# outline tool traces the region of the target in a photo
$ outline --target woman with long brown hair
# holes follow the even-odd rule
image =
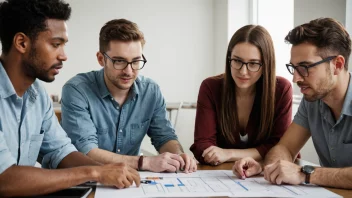
[[[194,139],[194,143],[190,148],[196,158],[199,162],[213,165],[217,165],[227,161],[235,161],[244,157],[251,157],[257,160],[264,159],[266,154],[279,140],[291,122],[292,112],[292,87],[289,81],[281,77],[276,76],[275,69],[275,59],[273,42],[270,35],[266,29],[258,25],[247,25],[235,32],[229,44],[226,59],[225,73],[220,75],[207,78],[202,83],[200,88],[198,97]]]

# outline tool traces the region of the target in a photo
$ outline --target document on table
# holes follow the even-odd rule
[[[249,178],[242,180],[233,175],[232,171],[228,170],[198,170],[198,171],[190,174],[180,173],[162,173],[140,172],[141,179],[149,182],[141,184],[138,189],[135,185],[129,188],[123,189],[117,189],[113,187],[109,187],[100,185],[97,186],[95,196],[96,198],[115,197],[190,197],[206,197],[217,196],[240,197],[317,197],[321,198],[326,197],[342,197],[321,187],[312,185],[273,185],[268,182],[261,176]]]

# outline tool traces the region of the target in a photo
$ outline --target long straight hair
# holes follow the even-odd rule
[[[258,142],[267,138],[270,136],[273,126],[276,82],[275,63],[275,58],[273,42],[271,37],[267,30],[261,26],[257,25],[246,25],[235,32],[229,43],[226,58],[226,64],[222,94],[221,110],[218,115],[219,119],[221,132],[227,141],[232,144],[236,142],[235,138],[240,132],[237,108],[236,95],[236,86],[231,74],[230,56],[234,46],[240,43],[249,43],[257,47],[260,52],[262,61],[262,70],[263,70],[261,78],[256,83],[258,85],[262,84],[262,91],[260,118],[258,132],[255,142]],[[262,80],[262,83],[257,83]]]

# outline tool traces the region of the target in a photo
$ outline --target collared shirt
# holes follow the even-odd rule
[[[85,154],[94,148],[98,148],[110,151],[115,153],[129,155],[138,155],[140,151],[140,146],[143,139],[146,134],[151,137],[152,143],[157,151],[164,144],[170,140],[178,140],[173,128],[167,117],[166,106],[165,101],[157,84],[150,79],[144,77],[139,75],[132,86],[128,98],[121,107],[114,99],[107,88],[104,79],[104,69],[100,69],[102,70],[79,74],[68,81],[64,86],[62,92],[62,125],[65,130],[78,150]]]
[[[17,95],[14,88],[2,64],[0,62],[0,174],[13,165],[35,166],[38,156],[43,159],[41,163],[44,168],[56,168],[63,158],[70,153],[77,150],[70,142],[70,140],[59,124],[53,110],[51,101],[47,93],[37,79],[26,91],[22,98]]]
[[[314,145],[320,160],[320,165],[326,167],[345,167],[352,166],[352,88],[351,73],[350,75],[350,79],[341,114],[339,118],[336,121],[328,105],[321,100],[318,100],[314,102],[309,102],[304,99],[301,102],[297,113],[294,118],[293,122],[302,126],[310,131]]]

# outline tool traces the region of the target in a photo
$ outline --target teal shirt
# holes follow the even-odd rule
[[[77,151],[61,127],[54,113],[51,101],[47,93],[37,79],[26,91],[23,97],[18,97],[12,84],[2,64],[0,62],[0,174],[13,165],[34,166],[38,158],[43,160],[41,161],[43,168],[56,168],[63,158],[73,151]]]
[[[132,86],[128,98],[121,107],[113,98],[106,86],[104,79],[104,69],[100,69],[102,70],[79,74],[68,81],[64,86],[62,92],[62,125],[65,130],[78,150],[85,154],[94,148],[98,148],[120,154],[129,155],[139,155],[141,143],[146,134],[149,136],[156,150],[159,150],[161,146],[170,140],[178,140],[174,130],[167,116],[166,108],[166,104],[158,85],[150,79],[139,75]]]
[[[293,122],[309,130],[311,134],[313,143],[317,152],[320,161],[320,165],[324,167],[347,167],[352,166],[352,81],[350,79],[341,114],[339,118],[335,121],[335,118],[327,104],[325,104],[321,99],[314,102],[309,102],[304,99],[301,102],[298,111],[295,116]]]

